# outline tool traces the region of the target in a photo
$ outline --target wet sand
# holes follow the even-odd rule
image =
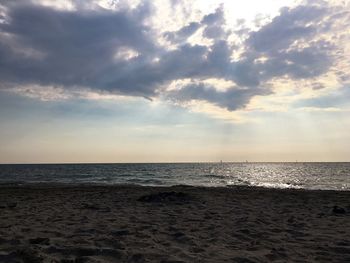
[[[60,262],[64,263],[97,262],[264,262],[350,262],[350,192],[287,190],[277,190],[239,187],[229,188],[204,188],[180,186],[173,187],[101,186],[77,186],[71,187],[61,186],[38,185],[34,186],[0,186],[0,262]]]

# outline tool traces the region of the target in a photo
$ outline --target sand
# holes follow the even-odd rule
[[[0,262],[169,262],[337,262],[350,262],[350,192],[287,190],[277,190],[239,187],[231,188],[204,188],[180,186],[175,187],[97,186],[68,186],[37,185],[35,186],[4,186],[0,188]]]

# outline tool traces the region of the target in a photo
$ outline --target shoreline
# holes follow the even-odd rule
[[[350,189],[312,189],[293,187],[280,188],[278,187],[256,186],[252,185],[228,185],[224,186],[220,185],[216,186],[196,185],[177,184],[175,185],[145,185],[129,183],[121,184],[87,183],[78,183],[44,182],[0,182],[0,189],[13,188],[29,188],[33,189],[38,188],[88,188],[92,187],[103,188],[123,188],[127,187],[134,188],[148,188],[152,189],[181,188],[181,187],[188,188],[213,189],[224,189],[243,190],[260,191],[258,190],[288,192],[288,191],[311,192],[349,192],[350,194]]]
[[[341,262],[350,261],[350,191],[290,189],[273,189],[258,187],[235,186],[231,187],[204,187],[186,186],[158,187],[127,185],[77,185],[38,184],[29,186],[0,186],[0,262],[164,262],[287,262]]]

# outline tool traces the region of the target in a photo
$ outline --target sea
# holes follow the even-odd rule
[[[214,187],[247,186],[274,188],[291,188],[317,190],[350,190],[350,163],[314,163],[301,162],[291,163],[252,163],[248,162],[238,163],[221,162],[217,163],[127,163],[105,164],[0,164],[0,185],[17,184],[57,183],[62,184],[101,184],[105,185],[128,184],[147,186],[163,186],[184,185]]]

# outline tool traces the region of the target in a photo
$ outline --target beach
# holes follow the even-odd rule
[[[0,262],[58,262],[62,263],[97,262],[268,262],[350,262],[350,191],[316,191],[284,189],[273,189],[249,187],[195,187],[185,186],[163,187],[146,187],[127,185],[114,186],[33,184],[24,186],[8,185],[0,187]]]

